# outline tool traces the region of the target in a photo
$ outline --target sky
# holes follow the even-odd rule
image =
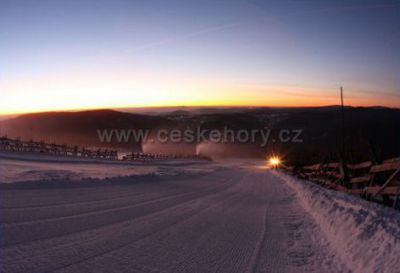
[[[400,108],[400,1],[362,1],[294,0],[290,1],[242,0],[153,1],[89,0],[50,1],[40,0],[0,0],[0,115],[57,110],[71,110],[105,108],[159,106],[308,106],[339,104],[339,87],[344,86],[345,104],[359,106],[381,105]]]

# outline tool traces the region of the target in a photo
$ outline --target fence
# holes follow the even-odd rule
[[[0,150],[7,151],[41,153],[65,156],[70,156],[90,158],[101,159],[109,159],[118,160],[118,153],[116,150],[102,149],[94,149],[80,148],[77,146],[72,146],[46,143],[43,141],[38,142],[32,141],[22,141],[19,139],[12,139],[5,137],[0,137]],[[137,152],[135,153],[130,153],[124,156],[121,160],[136,161],[153,161],[162,160],[181,159],[204,160],[208,160],[208,158],[196,155],[172,155],[149,153],[143,153]]]
[[[101,159],[118,159],[118,155],[117,151],[113,150],[105,149],[94,149],[80,148],[77,146],[72,146],[56,144],[52,144],[46,143],[42,141],[37,142],[33,141],[22,141],[19,139],[12,139],[5,137],[0,137],[0,150],[6,151],[17,152],[22,152],[41,153],[57,155],[83,157]]]
[[[138,152],[134,153],[130,153],[122,158],[123,160],[142,161],[153,161],[166,160],[181,159],[202,160],[209,160],[208,158],[197,155],[177,155],[163,154],[147,153],[143,153]]]
[[[329,188],[353,194],[358,195],[368,200],[379,202],[397,209],[400,205],[400,157],[386,160],[380,164],[375,165],[370,161],[354,164],[344,164],[335,162],[331,163],[323,163],[297,168],[287,168],[285,169],[301,178],[309,180]]]

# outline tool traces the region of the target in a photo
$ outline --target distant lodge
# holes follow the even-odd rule
[[[119,159],[117,150],[103,149],[95,149],[81,148],[77,146],[72,146],[47,143],[43,141],[23,141],[18,138],[16,139],[11,139],[5,136],[0,138],[0,151],[23,152],[41,153],[53,155],[68,156],[88,158],[99,159],[117,160]],[[152,161],[159,160],[182,159],[207,159],[202,157],[194,155],[189,155],[185,156],[179,155],[153,154],[137,152],[133,152],[125,155],[121,158],[122,160],[137,161]]]

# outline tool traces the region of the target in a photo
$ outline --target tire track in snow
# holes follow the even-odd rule
[[[257,265],[260,259],[261,252],[263,247],[264,242],[265,244],[267,234],[266,233],[267,220],[267,216],[270,205],[271,200],[268,200],[266,205],[263,222],[262,230],[259,238],[256,244],[254,253],[250,262],[247,271],[246,269],[246,273],[251,273],[256,272]],[[263,183],[266,183],[265,174],[263,176]]]
[[[144,220],[148,217],[159,215],[161,216],[169,211],[182,210],[190,203],[195,202],[199,202],[199,200],[207,200],[207,198],[199,198],[168,208],[163,208],[160,213],[159,211],[150,214],[141,216],[136,219],[129,219],[124,222],[107,226],[102,228],[98,228],[94,230],[89,230],[85,232],[81,232],[56,238],[33,242],[26,244],[11,246],[1,250],[1,255],[5,263],[12,267],[14,266],[18,267],[19,264],[35,257],[35,253],[43,253],[35,258],[40,258],[47,254],[46,249],[50,250],[52,254],[60,252],[61,255],[67,255],[69,247],[72,250],[77,248],[76,243],[93,243],[96,245],[99,240],[99,236],[102,238],[112,237],[120,231],[126,230],[131,231],[130,224],[134,228],[140,226],[140,220],[143,219],[145,225],[148,223]],[[212,192],[211,196],[222,196],[222,192],[232,191],[235,185],[236,184],[228,181],[227,182],[230,186],[215,192]],[[98,249],[98,247],[92,247],[81,253],[78,258],[80,258],[92,250]],[[124,237],[131,239],[129,235]],[[53,257],[58,259],[61,257],[57,256]],[[28,255],[21,255],[21,253],[25,253]],[[114,243],[113,239],[110,243]],[[75,250],[71,252],[74,254]]]
[[[47,239],[73,233],[91,229],[116,223],[126,220],[128,218],[134,218],[141,215],[142,211],[147,211],[147,213],[151,213],[163,208],[173,206],[180,203],[192,200],[214,190],[210,190],[205,192],[192,191],[192,192],[178,194],[174,196],[167,197],[152,201],[148,201],[141,204],[87,213],[76,216],[70,216],[23,224],[11,224],[0,227],[0,233],[4,235],[0,239],[0,246],[3,247],[16,244],[34,242],[32,241]]]
[[[124,180],[132,180],[132,184],[120,185],[122,184],[108,185],[101,185],[96,186],[96,180],[92,182],[93,185],[86,187],[80,187],[60,189],[50,189],[46,188],[26,189],[22,188],[18,189],[1,189],[3,197],[1,198],[0,213],[4,210],[16,210],[48,208],[56,208],[57,206],[86,204],[92,202],[111,201],[117,199],[131,196],[135,196],[135,194],[126,194],[126,193],[119,195],[119,192],[133,189],[138,190],[137,186],[143,186],[146,188],[140,190],[147,192],[150,190],[155,190],[159,191],[163,189],[168,189],[173,185],[180,186],[180,178],[177,182],[172,179],[147,183],[142,181],[136,182],[134,177],[125,177]],[[204,176],[195,176],[191,178],[192,182],[204,182],[205,178],[212,174],[208,174]],[[14,196],[19,194],[24,201],[24,206],[20,206],[19,198],[16,205]],[[222,178],[229,173],[223,171],[217,175],[217,178]],[[92,198],[97,194],[105,197]],[[6,205],[2,203],[12,202],[12,205]],[[117,194],[117,196],[109,197],[111,195],[115,194],[114,190]],[[21,193],[29,193],[25,197]],[[45,204],[41,204],[40,201],[45,201]],[[60,201],[59,199],[63,198],[66,200]],[[51,200],[57,198],[49,203],[49,199]],[[117,178],[113,178],[110,180],[114,180]],[[30,204],[26,202],[34,202]],[[45,192],[44,195],[40,193]]]
[[[158,231],[164,229],[163,224],[162,216],[165,216],[165,214],[170,214],[174,215],[171,211],[171,210],[176,212],[173,213],[178,213],[178,217],[181,212],[181,211],[185,212],[185,207],[189,207],[190,208],[187,203],[199,202],[202,206],[206,205],[206,208],[213,205],[212,203],[208,204],[207,200],[211,198],[215,199],[219,197],[224,197],[226,194],[233,195],[237,194],[231,187],[226,190],[224,190],[224,193],[220,192],[214,193],[210,196],[205,198],[194,200],[192,200],[182,204],[180,204],[172,208],[167,208],[160,212],[157,212],[151,215],[146,215],[142,217],[140,217],[144,219],[150,217],[157,217],[155,221],[159,221],[160,223],[160,227],[157,227],[155,231],[153,233]],[[116,243],[116,248],[120,248],[133,240],[130,236],[126,236],[124,237],[128,238],[128,242],[122,242],[122,246],[121,245],[121,244]],[[146,232],[138,233],[137,240],[142,240],[145,236]],[[80,256],[79,254],[77,257],[78,262],[79,261],[88,253],[87,251],[83,251]],[[110,246],[109,247],[103,250],[99,249],[102,251],[109,252],[111,247],[112,250],[114,248]],[[192,217],[192,213],[188,213],[183,214],[188,217]],[[93,241],[97,241],[98,239],[96,235],[93,236]],[[14,264],[17,268],[20,263],[17,261]],[[95,251],[94,257],[98,255],[98,252]],[[114,233],[111,229],[110,234],[115,234],[115,230]],[[139,223],[138,223],[132,227],[136,227],[140,224]],[[99,235],[106,235],[102,232],[100,232]],[[134,224],[135,220],[131,220],[132,224]],[[135,237],[136,233],[132,233],[133,237]],[[159,216],[161,220],[157,220]],[[127,230],[131,230],[127,227],[126,228]],[[43,272],[43,270],[39,271],[37,272]],[[28,253],[28,250],[24,251]],[[185,220],[183,217],[182,221]],[[53,269],[49,271],[53,271],[54,267]],[[231,192],[226,192],[226,191],[230,191]],[[15,272],[19,272],[17,271],[12,271]],[[142,234],[142,236],[139,235]],[[65,251],[62,252],[64,252],[65,255]],[[11,256],[13,256],[12,253]],[[225,196],[228,197],[230,196]],[[65,250],[65,246],[64,249]]]
[[[104,268],[106,266],[100,266],[95,267],[90,264],[94,263],[97,264],[97,260],[102,260],[106,256],[120,256],[115,252],[127,252],[123,250],[125,250],[136,243],[143,241],[167,230],[174,230],[177,225],[187,222],[199,216],[200,215],[215,209],[233,200],[239,201],[243,198],[241,197],[242,192],[237,189],[232,189],[231,188],[232,192],[228,193],[227,192],[228,196],[221,195],[221,192],[213,194],[212,199],[216,199],[216,203],[212,203],[205,198],[199,199],[200,203],[207,206],[197,211],[191,213],[170,225],[164,227],[159,229],[153,233],[138,239],[138,240],[127,243],[117,248],[111,250],[107,250],[102,253],[88,258],[79,262],[63,267],[58,270],[51,272],[75,272],[79,271],[90,272],[108,272],[108,270]],[[183,204],[178,206],[180,207],[185,205]],[[167,215],[162,215],[165,217]],[[132,267],[129,268],[132,270]],[[142,251],[141,249],[138,251]]]
[[[212,204],[214,205],[210,205],[207,207],[203,208],[187,217],[183,217],[170,224],[143,236],[134,240],[127,242],[124,244],[112,249],[108,249],[102,252],[85,258],[73,263],[65,265],[61,267],[52,270],[47,272],[62,272],[66,269],[89,261],[112,253],[120,250],[124,248],[141,240],[143,240],[147,238],[152,236],[157,233],[168,228],[175,226],[191,217],[195,217],[198,214],[214,207],[219,204]],[[229,199],[220,201],[222,203],[227,201],[236,196],[236,194],[231,194],[234,195],[227,198]],[[75,270],[71,271],[75,273]]]

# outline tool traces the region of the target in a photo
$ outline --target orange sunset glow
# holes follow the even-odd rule
[[[47,111],[132,107],[198,106],[318,106],[339,104],[339,87],[344,86],[346,104],[356,106],[375,106],[400,107],[399,55],[393,27],[397,18],[388,7],[337,9],[294,10],[288,14],[277,3],[265,8],[262,4],[236,3],[225,6],[214,4],[206,7],[199,4],[179,6],[178,12],[175,5],[168,6],[164,15],[160,16],[153,7],[143,3],[122,5],[123,1],[104,14],[105,2],[95,7],[85,5],[77,7],[73,4],[42,3],[43,7],[31,5],[22,6],[0,3],[0,33],[2,40],[0,51],[4,53],[0,59],[1,72],[0,77],[0,115]]]
[[[90,79],[77,75],[73,78],[55,78],[15,82],[11,82],[2,86],[2,90],[9,90],[0,102],[0,114],[4,115],[21,113],[66,110],[76,110],[106,108],[145,107],[178,106],[252,106],[256,107],[265,106],[313,106],[334,105],[339,103],[338,89],[333,86],[331,88],[321,87],[306,88],[293,86],[244,84],[231,85],[229,80],[223,81],[190,78],[183,78],[182,80],[162,77],[153,80],[151,76],[138,78],[128,76],[123,77],[109,76],[109,80],[104,80],[104,76]],[[379,93],[348,90],[346,99],[346,103],[352,105],[366,106],[383,105],[394,107],[399,105],[397,98],[381,97]]]

